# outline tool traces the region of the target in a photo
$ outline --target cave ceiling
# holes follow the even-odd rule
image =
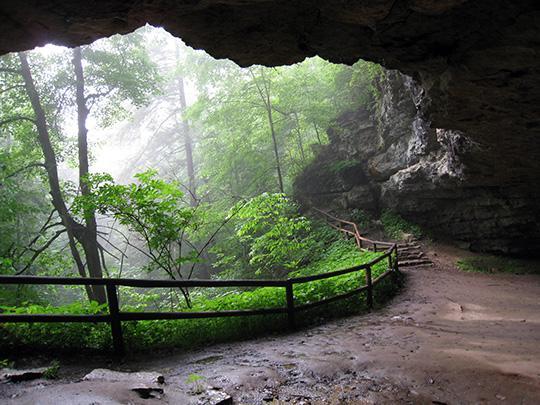
[[[540,1],[452,0],[318,0],[306,1],[276,0],[194,0],[179,1],[165,0],[107,0],[22,1],[3,0],[0,4],[0,54],[29,49],[47,43],[77,46],[117,33],[128,33],[146,24],[162,27],[194,48],[202,48],[217,58],[228,58],[244,66],[253,64],[276,65],[290,64],[316,54],[332,62],[352,64],[360,58],[377,62],[388,68],[400,70],[421,82],[430,100],[426,113],[434,127],[463,130],[482,147],[491,150],[491,168],[502,168],[496,176],[511,181],[521,178],[536,178],[540,172],[540,118],[538,112],[540,96]]]

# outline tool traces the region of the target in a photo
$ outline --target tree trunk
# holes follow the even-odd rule
[[[81,47],[78,47],[73,50],[73,64],[76,80],[76,99],[78,123],[78,147],[79,169],[79,184],[82,196],[88,196],[90,191],[85,180],[89,172],[88,148],[87,137],[88,131],[86,127],[86,122],[89,114],[84,93],[84,77],[82,63]],[[82,229],[78,239],[82,246],[85,253],[89,276],[95,278],[103,278],[103,273],[100,254],[98,249],[97,236],[97,225],[94,211],[84,213],[85,226]],[[97,300],[100,304],[106,302],[104,286],[92,286]]]
[[[249,71],[253,79],[259,94],[264,105],[266,110],[272,138],[275,157],[276,163],[276,168],[278,177],[279,187],[279,191],[284,194],[284,188],[280,161],[276,135],[274,126],[274,122],[272,112],[272,104],[271,104],[269,87],[264,74],[264,70],[261,70],[262,82],[263,87],[264,85],[264,92],[259,84],[255,75],[250,67]]]
[[[298,143],[302,159],[302,161],[305,165],[306,158],[304,150],[302,135],[300,129],[300,124],[299,120],[298,113],[294,112],[296,124],[296,128]]]
[[[190,203],[194,208],[197,204],[196,183],[193,158],[193,144],[190,132],[189,124],[185,116],[187,108],[184,83],[183,77],[178,77],[179,98],[182,117],[182,129],[184,140],[188,180],[188,188],[190,195]]]
[[[67,232],[68,236],[70,250],[81,277],[87,277],[85,268],[83,262],[76,245],[76,239],[77,235],[83,228],[81,224],[77,223],[69,213],[62,195],[59,181],[56,157],[49,135],[45,114],[39,98],[32,76],[28,61],[25,53],[18,53],[21,64],[21,72],[24,81],[27,94],[31,103],[35,118],[35,123],[38,134],[38,141],[43,152],[52,202],[55,209],[58,213]],[[86,290],[89,300],[97,300],[93,290],[87,286]]]
[[[271,105],[268,93],[267,95],[267,114],[272,136],[274,153],[275,154],[276,166],[279,184],[279,189],[281,193],[284,193],[284,189],[282,175],[281,166],[279,156],[277,141],[275,131]]]
[[[322,140],[321,140],[317,125],[314,122],[313,124],[315,131],[317,139],[319,144],[322,145]]]

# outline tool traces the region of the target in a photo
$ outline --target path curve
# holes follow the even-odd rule
[[[93,400],[102,404],[128,403],[198,403],[200,396],[185,394],[193,385],[186,382],[190,374],[203,376],[203,382],[231,394],[236,403],[267,403],[273,399],[298,404],[322,403],[383,404],[409,403],[418,404],[540,404],[540,277],[531,275],[466,274],[454,268],[456,252],[449,248],[426,249],[435,266],[427,268],[408,268],[403,271],[407,275],[406,287],[385,309],[366,315],[335,320],[320,326],[290,334],[216,346],[193,353],[154,358],[150,354],[143,359],[132,360],[121,367],[133,370],[154,370],[163,373],[166,379],[165,394],[161,399],[142,400],[120,383],[85,381],[74,382],[77,372],[70,381],[30,383],[0,387],[0,398],[14,404],[49,403],[89,404]]]

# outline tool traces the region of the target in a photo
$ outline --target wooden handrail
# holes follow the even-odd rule
[[[297,284],[304,283],[322,279],[324,279],[346,274],[357,271],[361,270],[365,270],[368,266],[365,264],[360,265],[349,268],[330,272],[307,276],[297,277],[289,279],[290,283]]]
[[[95,278],[53,277],[31,276],[0,276],[0,284],[26,284],[37,285],[41,284],[54,285],[110,285],[132,287],[150,288],[197,287],[285,287],[287,280],[261,279],[216,280],[197,279],[173,280],[138,279],[120,278]]]
[[[355,223],[337,218],[323,211],[315,210],[336,221],[353,226],[354,232],[331,225],[344,232],[354,235],[361,249],[361,241],[371,243],[376,251],[376,245],[389,247],[383,254],[367,263],[349,268],[314,275],[297,277],[279,280],[262,279],[256,280],[202,280],[198,279],[182,280],[163,280],[112,278],[84,278],[0,275],[0,284],[49,285],[101,285],[106,286],[109,314],[10,314],[0,313],[0,322],[105,322],[110,323],[115,354],[124,354],[124,346],[121,321],[146,320],[194,319],[208,318],[246,316],[274,314],[287,314],[290,329],[295,328],[295,313],[304,310],[354,296],[366,291],[369,310],[373,305],[373,288],[377,283],[388,275],[399,271],[396,243],[373,241],[361,236]],[[118,299],[118,287],[160,288],[183,287],[181,288],[200,287],[214,288],[219,287],[280,287],[285,289],[286,307],[243,310],[233,310],[198,312],[126,312],[120,311]],[[351,273],[356,271],[364,271],[366,275],[366,284],[348,292],[307,304],[295,305],[293,290],[294,284],[300,284],[334,277]],[[376,278],[372,280],[371,267],[387,258],[390,266],[387,271]],[[395,261],[391,258],[394,253]]]
[[[313,207],[312,209],[320,214],[324,216],[340,223],[349,225],[354,227],[354,231],[351,231],[333,224],[327,221],[329,225],[338,230],[342,232],[350,234],[363,241],[370,243],[374,245],[378,245],[391,247],[395,243],[382,241],[372,240],[368,238],[362,236],[359,231],[358,227],[356,223],[338,218],[327,212],[317,208]]]

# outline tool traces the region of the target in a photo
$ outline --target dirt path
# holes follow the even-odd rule
[[[210,385],[230,394],[237,403],[251,404],[269,402],[279,403],[392,404],[398,403],[441,404],[540,404],[540,276],[465,274],[453,268],[456,251],[437,247],[437,253],[427,252],[436,265],[430,268],[407,268],[407,288],[385,309],[372,314],[337,320],[318,327],[287,335],[216,346],[194,353],[128,362],[123,368],[160,371],[165,377],[164,396],[160,399],[141,399],[129,390],[125,383],[92,381],[72,382],[62,381],[54,383],[41,381],[21,384],[1,384],[0,401],[15,404],[62,404],[169,403],[180,404],[197,403],[202,397],[185,392]],[[186,382],[192,373],[203,377],[199,382],[190,384]]]

